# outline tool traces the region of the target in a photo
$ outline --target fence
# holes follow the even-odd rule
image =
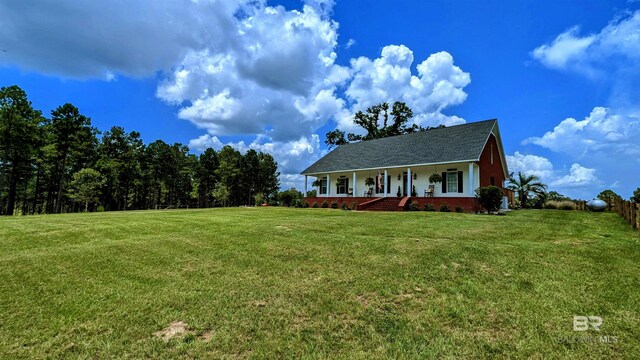
[[[640,229],[640,204],[618,198],[614,202],[613,210],[615,211],[636,229]]]

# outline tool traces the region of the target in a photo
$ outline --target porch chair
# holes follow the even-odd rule
[[[430,185],[429,184],[428,189],[425,189],[424,196],[427,197],[434,197],[435,185]]]
[[[348,191],[347,195],[350,196],[354,196],[353,192],[353,188],[349,188]]]
[[[367,189],[369,190],[365,190],[363,196],[366,197],[371,197],[372,195],[372,189]]]

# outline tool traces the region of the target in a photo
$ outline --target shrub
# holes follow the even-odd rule
[[[351,206],[351,210],[357,210],[357,204],[358,206],[357,202],[354,201]]]
[[[448,204],[444,203],[440,206],[440,212],[451,212],[450,207],[449,209]]]
[[[331,208],[334,209],[338,209],[338,205],[337,201],[334,200],[331,204]]]
[[[411,201],[409,204],[409,210],[412,211],[419,211],[419,206],[418,202],[414,201]]]
[[[345,210],[350,210],[348,204],[345,202],[343,202],[342,205],[342,209]]]
[[[570,201],[564,201],[559,207],[560,210],[576,210],[576,206],[574,202]]]
[[[577,208],[576,204],[572,201],[567,200],[563,201],[548,201],[544,204],[544,208],[549,209],[570,210],[576,210]]]
[[[458,213],[462,213],[463,211],[463,210],[462,206],[458,205],[455,207],[455,211]]]
[[[425,204],[423,208],[424,211],[435,211],[435,209],[433,205],[428,203],[429,204]]]
[[[495,186],[489,186],[485,187],[481,187],[476,190],[476,195],[479,200],[480,204],[490,213],[498,210],[501,204],[503,196],[501,189]]]
[[[322,202],[321,207],[324,208],[328,208],[328,203],[326,200]]]
[[[303,208],[309,208],[309,204],[306,200],[303,204]]]
[[[98,212],[104,212],[105,210],[104,206],[102,205],[98,205],[97,209],[95,210]]]
[[[318,208],[319,207],[317,203],[318,202],[314,202],[312,206],[312,208]]]

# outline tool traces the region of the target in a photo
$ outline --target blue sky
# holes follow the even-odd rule
[[[341,1],[321,0],[274,2],[231,0],[206,1],[158,0],[151,6],[144,0],[94,2],[66,0],[2,2],[0,10],[0,56],[0,87],[17,84],[26,90],[35,107],[47,113],[67,101],[75,104],[101,131],[116,125],[140,132],[147,143],[157,139],[188,144],[193,151],[231,144],[243,150],[253,148],[273,153],[281,166],[283,187],[302,186],[298,172],[326,152],[323,134],[337,126],[349,132],[352,112],[381,101],[405,100],[414,110],[421,125],[456,124],[498,117],[511,170],[538,174],[552,189],[574,197],[589,198],[608,187],[627,197],[640,185],[640,107],[640,2],[621,1]]]

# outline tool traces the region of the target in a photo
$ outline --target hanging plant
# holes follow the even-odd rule
[[[434,184],[437,183],[441,183],[443,180],[441,175],[437,173],[433,173],[433,174],[429,176],[429,182]]]
[[[365,180],[365,185],[369,187],[373,187],[375,185],[375,181],[373,177],[367,177]]]
[[[320,187],[321,185],[321,179],[320,178],[316,179],[316,180],[312,182],[312,186],[315,187]]]

